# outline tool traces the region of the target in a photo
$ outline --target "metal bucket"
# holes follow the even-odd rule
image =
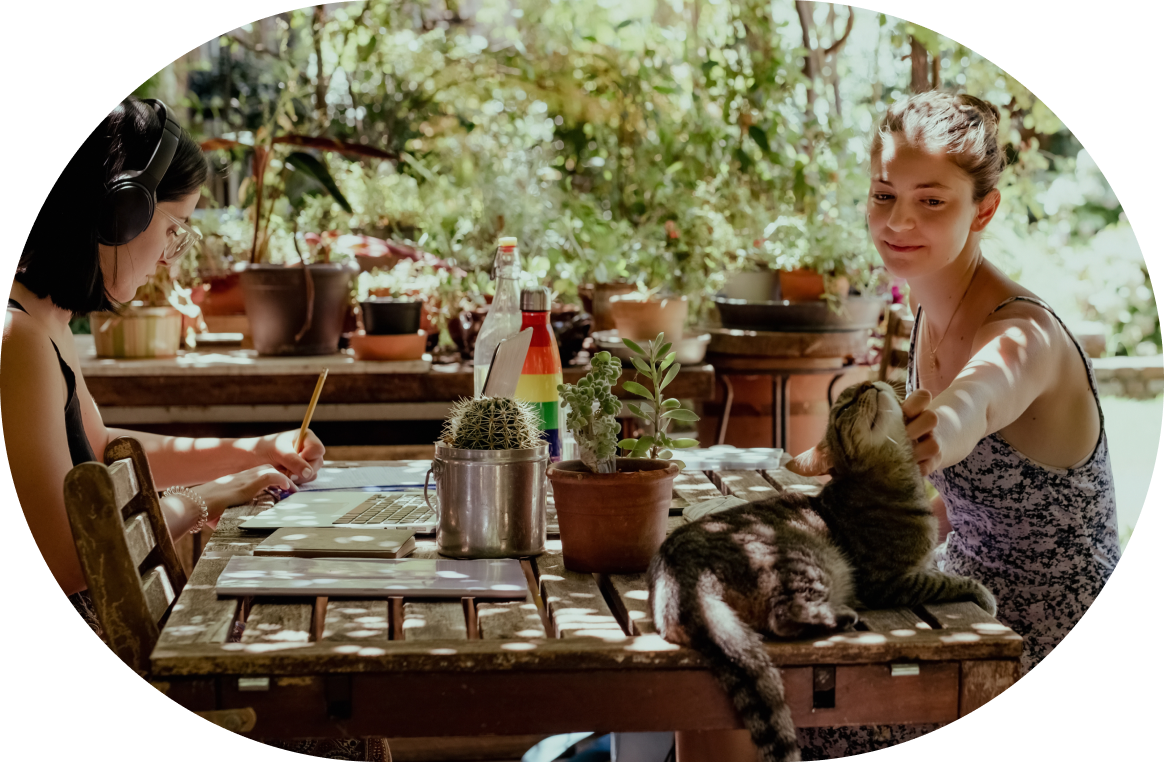
[[[436,539],[440,555],[460,558],[496,558],[532,556],[545,552],[546,520],[547,469],[550,463],[548,445],[543,444],[531,449],[498,451],[454,449],[438,441],[430,474],[434,476],[438,506],[429,501],[427,474],[424,491],[426,504],[438,514]]]

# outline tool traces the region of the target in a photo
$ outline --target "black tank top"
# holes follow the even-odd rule
[[[86,462],[97,460],[84,429],[79,400],[76,390],[76,378],[74,372],[63,359],[56,344],[49,339],[57,355],[67,388],[67,400],[64,412],[66,433],[71,459],[74,466]],[[7,303],[9,307],[28,313],[19,303],[10,298]]]

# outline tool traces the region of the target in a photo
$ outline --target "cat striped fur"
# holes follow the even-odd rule
[[[647,569],[651,609],[656,627],[667,640],[692,647],[702,655],[735,706],[764,762],[792,762],[801,759],[780,673],[764,646],[764,637],[804,638],[855,625],[857,607],[876,608],[969,599],[993,614],[996,608],[992,594],[976,581],[939,572],[929,564],[937,538],[937,526],[905,428],[899,400],[886,383],[862,383],[844,390],[832,408],[822,447],[831,456],[833,478],[817,495],[789,492],[710,515],[673,531]]]

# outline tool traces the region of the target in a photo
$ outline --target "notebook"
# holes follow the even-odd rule
[[[528,594],[527,582],[519,561],[512,559],[465,560],[457,559],[350,559],[233,556],[217,580],[216,590],[219,596],[373,597],[400,596],[435,598],[458,598],[470,596],[481,598],[524,599]]]
[[[314,480],[299,487],[299,492],[309,492],[339,490],[383,491],[388,489],[397,490],[423,487],[426,474],[431,466],[430,461],[418,461],[415,465],[401,466],[373,466],[342,468],[332,467],[322,467]]]
[[[323,528],[285,528],[279,529],[258,545],[253,551],[255,556],[273,556],[315,558],[321,557],[384,558],[400,558],[406,556],[415,549],[415,540],[412,531],[387,529],[354,529],[327,527]]]

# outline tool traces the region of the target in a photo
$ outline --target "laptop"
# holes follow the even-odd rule
[[[248,530],[275,529],[286,527],[318,527],[408,529],[420,534],[430,534],[436,531],[437,522],[436,513],[426,505],[421,490],[395,492],[335,491],[301,492],[291,495],[265,511],[242,522],[241,528]],[[435,493],[430,488],[430,500],[435,501]]]

